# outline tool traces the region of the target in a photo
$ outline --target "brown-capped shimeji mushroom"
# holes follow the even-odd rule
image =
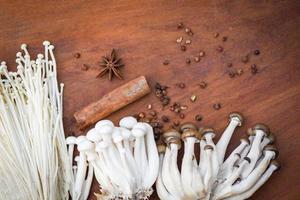
[[[246,166],[241,175],[242,180],[243,179],[249,175],[254,168],[256,163],[259,158],[261,154],[261,147],[260,149],[261,142],[263,139],[263,138],[268,136],[270,132],[269,128],[264,124],[259,123],[254,126],[252,130],[253,130],[252,133],[254,136],[254,138],[249,152],[247,155],[251,162],[250,163],[248,166]]]
[[[237,126],[241,126],[243,122],[243,118],[242,114],[235,112],[234,112],[229,115],[229,123],[227,127],[223,133],[221,137],[216,145],[216,149],[217,151],[219,164],[222,164],[224,160],[224,155],[225,157],[226,150],[231,138],[234,131]]]
[[[274,172],[280,169],[280,164],[278,161],[274,160],[272,160],[268,168],[258,180],[255,184],[254,186],[253,186],[248,190],[240,194],[236,195],[232,197],[226,198],[226,200],[240,200],[247,199],[253,195],[264,183],[268,181],[268,180]]]
[[[180,173],[177,167],[177,154],[179,149],[181,148],[180,133],[173,129],[170,129],[163,134],[163,140],[164,142],[167,146],[162,166],[162,180],[166,188],[173,197],[179,199],[183,198],[183,194],[182,190],[181,179]]]
[[[264,154],[262,159],[246,178],[242,179],[238,183],[234,184],[234,183],[238,177],[235,178],[235,180],[233,179],[229,182],[225,181],[224,184],[225,188],[224,186],[219,192],[215,194],[214,199],[219,200],[219,199],[223,199],[228,197],[237,195],[245,192],[255,185],[259,179],[263,174],[266,170],[271,160],[276,158],[278,154],[278,151],[275,146],[269,145],[268,145],[263,149],[263,154]],[[249,161],[251,163],[250,158]]]
[[[193,198],[195,199],[200,198],[200,199],[204,197],[205,196],[204,191],[205,193],[204,188],[200,172],[197,161],[194,154],[194,149],[195,143],[199,143],[200,134],[197,129],[197,128],[194,124],[190,123],[184,123],[180,128],[182,133],[181,137],[184,142],[184,155],[182,160],[181,175],[182,185],[185,197],[186,198]]]

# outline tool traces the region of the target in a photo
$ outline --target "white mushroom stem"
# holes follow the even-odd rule
[[[261,142],[263,137],[265,136],[265,132],[264,132],[261,130],[255,130],[256,134],[255,136],[249,152],[247,155],[247,156],[251,161],[249,165],[248,164],[242,173],[241,176],[242,180],[243,179],[247,177],[251,172],[254,168],[257,161],[260,155],[261,150],[260,147]]]
[[[218,154],[216,149],[217,149],[216,145],[214,144],[213,140],[212,140],[215,134],[211,131],[210,130],[204,133],[204,137],[206,141],[207,145],[209,145],[213,147],[212,156],[211,154],[212,170],[212,174],[214,180],[217,176],[219,169]]]
[[[201,139],[203,140],[200,140],[200,157],[199,168],[201,176],[202,177],[204,177],[206,171],[207,165],[206,165],[207,163],[206,158],[206,154],[204,150],[204,148],[207,144],[205,140]]]
[[[218,158],[218,163],[221,165],[223,163],[227,147],[229,143],[234,131],[237,126],[241,126],[241,119],[236,116],[232,116],[232,113],[230,117],[230,122],[229,124],[223,133],[221,137],[216,145],[216,147]]]
[[[226,200],[242,200],[247,199],[253,195],[266,181],[270,178],[274,171],[275,171],[279,168],[279,164],[275,161],[272,161],[269,167],[268,168],[258,180],[255,184],[254,186],[253,186],[248,190],[243,193],[236,195],[232,197],[226,198]]]
[[[89,195],[92,182],[94,173],[93,165],[89,165],[88,168],[88,173],[87,178],[84,183],[84,187],[82,195],[82,198],[83,196],[82,200],[87,200]]]
[[[66,143],[68,146],[68,154],[70,162],[70,166],[74,165],[73,164],[73,158],[74,146],[76,143],[76,137],[72,136],[70,136],[66,138]]]
[[[213,176],[212,171],[212,155],[213,147],[209,145],[208,145],[206,146],[205,146],[204,150],[206,154],[206,166],[207,164],[206,172],[204,178],[204,187],[206,192],[208,192],[210,188],[211,184],[212,176]]]

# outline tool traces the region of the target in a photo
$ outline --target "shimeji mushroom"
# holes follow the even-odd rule
[[[241,114],[237,113],[231,113],[229,125],[225,130],[218,143],[215,146],[213,139],[215,135],[215,131],[210,128],[199,128],[199,132],[193,124],[184,124],[181,128],[182,133],[181,137],[184,142],[184,153],[181,170],[181,182],[174,173],[172,175],[172,170],[168,170],[173,163],[171,160],[172,155],[170,149],[174,137],[171,133],[176,131],[167,131],[164,142],[169,147],[165,148],[162,144],[159,144],[160,162],[160,171],[156,185],[159,197],[163,199],[205,199],[218,200],[222,199],[237,200],[247,199],[259,188],[267,181],[275,170],[279,169],[279,163],[273,159],[277,158],[278,150],[272,145],[276,139],[270,132],[269,128],[263,124],[257,124],[252,128],[248,130],[249,138],[242,138],[240,143],[224,161],[224,156],[228,145],[234,131],[237,126],[241,126],[243,119]],[[200,157],[198,166],[197,161],[194,157],[194,145],[199,142],[200,144]],[[184,192],[183,196],[180,195],[177,189],[180,183]],[[176,179],[178,183],[173,183]]]

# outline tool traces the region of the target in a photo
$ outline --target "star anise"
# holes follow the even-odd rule
[[[97,76],[98,77],[96,78],[101,77],[107,73],[108,73],[109,77],[108,76],[109,80],[112,80],[113,76],[115,76],[120,79],[123,79],[122,75],[119,70],[119,68],[124,66],[123,62],[122,64],[122,59],[117,57],[115,50],[116,49],[112,49],[110,56],[103,56],[101,61],[99,65],[103,68]]]

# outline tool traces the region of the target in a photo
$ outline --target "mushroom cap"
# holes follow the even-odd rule
[[[146,135],[146,131],[140,128],[133,128],[132,131],[131,130],[133,136],[136,137],[142,137]]]
[[[124,139],[127,140],[128,140],[132,137],[133,137],[131,133],[131,131],[126,128],[120,127],[121,133]]]
[[[264,132],[267,136],[270,134],[270,130],[268,126],[262,123],[257,123],[253,128],[253,130],[260,130]]]
[[[215,136],[215,130],[212,128],[204,128],[201,133],[203,138],[204,137],[205,137],[206,134],[211,134],[213,139]]]
[[[95,151],[98,152],[102,152],[103,150],[104,149],[108,147],[108,144],[106,142],[102,141],[96,144],[96,146]]]
[[[180,130],[182,133],[188,130],[197,130],[197,126],[194,124],[190,122],[186,122],[188,123],[185,123],[180,126]]]
[[[66,143],[67,145],[76,144],[76,137],[72,136],[68,136],[66,139]]]
[[[104,125],[100,127],[96,127],[95,129],[99,132],[100,135],[104,134],[102,135],[107,135],[112,134],[114,127],[113,127],[109,125]]]
[[[266,145],[263,150],[264,152],[267,151],[273,151],[275,154],[274,158],[277,158],[279,153],[278,149],[273,145]]]
[[[164,142],[166,143],[164,144],[168,144],[168,141],[172,138],[176,138],[180,139],[181,135],[180,134],[177,130],[173,129],[171,129],[167,130],[167,131],[163,133],[162,137]]]
[[[122,135],[122,133],[120,129],[121,128],[115,127],[112,134],[113,141],[114,143],[118,143],[122,141],[124,139]]]
[[[98,129],[105,125],[110,125],[108,126],[114,127],[113,121],[112,123],[110,120],[101,120],[97,122],[95,126],[96,129]]]
[[[273,144],[276,140],[275,135],[271,133],[267,136],[270,142],[269,143],[269,144]]]
[[[201,138],[201,134],[196,130],[198,129],[191,129],[184,131],[181,135],[181,139],[184,139],[188,137],[194,137],[200,140]]]
[[[88,139],[85,138],[87,137],[83,135],[82,135],[80,137],[79,135],[76,139],[76,143],[77,145],[83,141]]]
[[[250,142],[249,139],[247,137],[243,137],[239,140],[242,142],[244,142],[248,144],[249,146]]]
[[[133,126],[132,130],[135,129],[141,129],[145,131],[146,133],[148,130],[146,125],[147,124],[143,122],[139,122],[137,123]]]
[[[247,135],[250,136],[254,136],[255,135],[255,131],[254,133],[253,128],[248,128],[247,131]]]
[[[244,120],[244,118],[242,114],[238,112],[233,112],[229,114],[229,118],[230,122],[233,118],[235,118],[239,120],[239,122],[238,126],[241,126],[243,124]]]
[[[129,116],[122,118],[119,122],[119,126],[122,127],[129,129],[131,129],[135,126],[134,125],[138,123],[136,119],[135,118],[131,116]]]
[[[276,160],[272,160],[270,163],[270,165],[272,165],[276,166],[276,171],[280,169],[281,167],[281,166],[280,162]]]
[[[209,145],[206,145],[204,148],[205,152],[207,150],[214,150],[213,146]]]
[[[101,140],[102,138],[101,134],[94,128],[90,130],[89,130],[86,135],[86,138],[91,141],[93,142],[97,142]]]
[[[181,149],[182,143],[180,138],[174,137],[172,138],[171,138],[167,141],[167,145],[170,146],[172,144],[176,144],[178,148],[178,150]]]
[[[79,152],[84,152],[93,150],[95,147],[95,146],[92,142],[88,140],[85,140],[79,143],[77,148]]]

